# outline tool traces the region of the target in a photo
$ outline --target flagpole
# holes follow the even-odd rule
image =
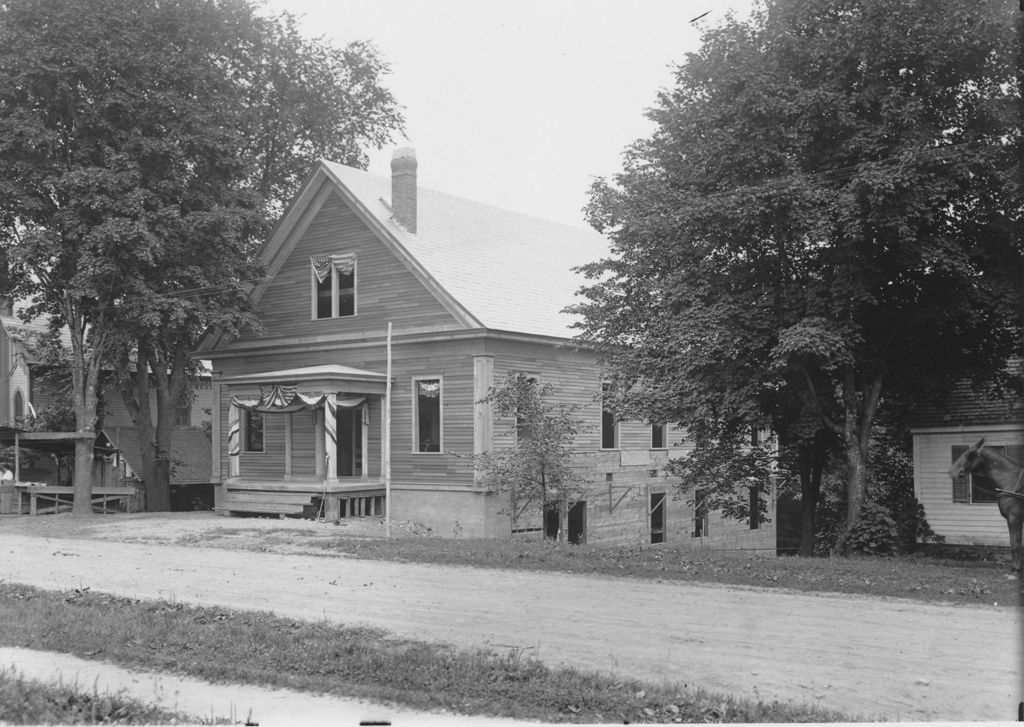
[[[385,521],[386,537],[391,538],[391,398],[392,364],[391,346],[392,330],[392,324],[389,320],[387,324],[386,353],[386,387],[385,400],[384,469],[385,491]]]

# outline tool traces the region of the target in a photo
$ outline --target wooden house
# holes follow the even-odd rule
[[[0,427],[18,427],[24,425],[47,405],[63,403],[60,396],[46,381],[42,374],[43,364],[35,353],[37,342],[49,332],[49,321],[44,315],[25,321],[23,312],[27,304],[7,298],[0,298]],[[192,498],[198,486],[209,485],[210,440],[202,425],[209,420],[212,392],[209,373],[199,376],[192,400],[179,406],[175,413],[171,476],[172,492],[189,490],[188,499]],[[104,468],[104,481],[115,477],[119,482],[141,477],[141,453],[138,432],[120,396],[111,390],[102,402],[97,452],[104,451],[112,466]],[[66,448],[55,445],[46,450],[27,446],[23,449],[21,480],[43,482],[53,485],[70,484],[70,462],[62,466],[56,455],[67,455]],[[155,390],[151,395],[151,411],[156,412]],[[71,346],[65,333],[62,344]]]
[[[1019,392],[1006,391],[1003,397],[975,391],[967,381],[960,381],[941,402],[920,407],[915,416],[912,430],[915,497],[924,507],[929,526],[949,543],[1006,546],[1008,542],[1006,523],[998,511],[993,483],[982,476],[974,474],[954,480],[949,475],[951,464],[970,446],[984,438],[985,444],[1017,462],[1024,462],[1024,399]],[[1019,374],[1024,372],[1022,361],[1011,364]]]
[[[212,361],[214,372],[213,463],[218,512],[294,514],[320,497],[329,518],[384,514],[384,453],[390,440],[391,517],[429,525],[437,535],[500,537],[557,527],[536,514],[511,519],[507,499],[486,489],[469,456],[501,445],[501,424],[484,400],[489,388],[515,369],[552,384],[560,401],[579,404],[595,427],[577,440],[578,464],[588,483],[587,496],[569,512],[568,535],[572,541],[686,542],[775,549],[773,526],[757,528],[695,512],[684,499],[677,499],[663,469],[677,437],[660,424],[615,421],[601,406],[602,376],[595,354],[573,344],[573,318],[563,312],[582,282],[572,268],[608,255],[607,241],[595,232],[550,222],[419,187],[415,154],[407,149],[395,151],[390,178],[323,161],[316,167],[271,234],[261,254],[267,275],[252,292],[264,331],[230,340],[211,333],[195,355]],[[387,332],[391,328],[391,440],[386,434]]]

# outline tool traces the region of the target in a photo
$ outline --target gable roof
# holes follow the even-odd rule
[[[608,241],[596,231],[564,225],[421,187],[417,191],[417,233],[410,233],[395,220],[390,207],[391,183],[390,178],[322,160],[271,237],[264,252],[264,261],[273,260],[301,215],[305,205],[313,204],[314,191],[325,177],[383,241],[468,328],[483,327],[492,330],[565,338],[572,337],[574,317],[561,311],[577,301],[575,294],[584,281],[572,268],[606,257],[609,253]]]
[[[946,396],[937,401],[923,402],[915,407],[912,417],[913,428],[930,428],[956,426],[1018,424],[1024,425],[1024,392],[1012,389],[1003,391],[1002,395],[992,392],[977,391],[969,380],[964,379],[956,382]],[[1007,366],[1009,372],[1017,382],[1024,381],[1024,359],[1012,359]]]
[[[211,479],[212,443],[201,428],[194,427],[175,426],[172,435],[170,483],[174,485],[210,483]],[[138,430],[134,427],[104,429],[103,433],[119,451],[121,455],[138,476],[142,476],[142,458]]]
[[[19,300],[14,302],[12,314],[0,314],[0,326],[15,346],[15,350],[19,352],[28,363],[38,363],[39,359],[35,352],[36,343],[38,339],[50,333],[50,317],[45,314],[38,315],[26,322],[22,317],[23,312],[29,307],[30,302]],[[70,348],[70,333],[67,327],[62,327],[59,332],[60,340],[65,347]]]

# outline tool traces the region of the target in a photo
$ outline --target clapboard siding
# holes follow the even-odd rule
[[[540,381],[553,385],[552,396],[559,402],[579,407],[578,416],[586,421],[588,428],[577,437],[576,446],[584,451],[600,448],[601,402],[601,385],[603,377],[595,354],[562,346],[538,344],[523,345],[506,342],[494,342],[487,349],[495,355],[495,383],[500,385],[509,371],[518,370],[537,376]],[[640,421],[627,420],[619,422],[619,450],[645,450],[651,448],[651,425]],[[498,420],[495,427],[496,444],[502,441],[509,422]],[[666,437],[670,446],[681,438],[680,432],[669,430]]]
[[[1005,545],[1007,541],[1006,523],[998,511],[997,503],[967,503],[953,502],[952,481],[948,472],[952,463],[952,447],[957,446],[971,446],[984,436],[987,445],[1024,445],[1024,430],[1006,431],[983,431],[974,427],[970,432],[914,432],[914,468],[915,494],[922,505],[929,524],[936,533],[945,537],[948,542]]]
[[[291,472],[293,477],[314,477],[316,470],[315,452],[316,450],[314,418],[311,410],[297,412],[287,415],[291,417]]]
[[[27,402],[31,402],[38,409],[44,402],[36,398],[36,393],[32,388],[27,367],[22,363],[13,368],[6,383],[10,394],[8,404],[9,408],[8,415],[8,421],[13,423],[14,417],[14,408],[15,392],[21,391],[23,399],[23,416],[28,410]]]
[[[471,483],[473,476],[470,456],[473,452],[473,354],[482,346],[478,340],[459,342],[426,342],[407,344],[396,343],[393,347],[392,428],[392,476],[394,480],[414,484],[465,485]],[[413,378],[435,378],[442,379],[442,453],[413,453]],[[386,349],[382,346],[304,354],[301,366],[335,363],[378,372],[386,370]],[[293,414],[292,476],[312,476],[313,470],[302,463],[315,463],[312,416],[308,411]],[[221,360],[223,376],[287,368],[297,364],[289,353]],[[369,476],[380,476],[383,403],[380,397],[370,397],[370,422],[368,430]],[[281,422],[281,443],[263,455],[253,455],[249,458],[263,457],[265,463],[259,471],[243,469],[247,455],[243,455],[241,476],[261,477],[278,466],[283,476],[283,426]],[[228,413],[231,396],[240,392],[225,386],[222,390],[220,424],[225,440],[228,429]],[[229,465],[225,446],[220,453],[222,475],[226,475]],[[281,421],[284,415],[268,415],[267,422]]]
[[[269,479],[280,478],[284,476],[285,428],[284,415],[265,415],[264,420],[264,451],[260,453],[243,451],[240,455],[240,476],[245,477],[250,477],[258,479]]]
[[[257,310],[264,327],[263,336],[267,338],[282,337],[322,336],[337,333],[346,334],[363,331],[381,334],[389,320],[404,328],[459,328],[458,323],[444,307],[359,218],[336,193],[332,192],[281,268],[267,285],[258,303]],[[312,282],[310,256],[356,252],[356,316],[317,320],[312,318]]]

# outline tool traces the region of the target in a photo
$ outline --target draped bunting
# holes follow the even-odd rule
[[[438,398],[440,391],[440,381],[417,381],[418,389],[418,394],[426,398]]]
[[[317,466],[317,474],[330,479],[337,478],[337,463],[332,455],[337,449],[337,408],[350,409],[361,408],[361,416],[364,426],[369,425],[369,408],[366,396],[339,396],[333,393],[315,392],[299,392],[295,384],[271,384],[260,386],[259,398],[231,396],[228,416],[229,432],[228,436],[229,476],[238,477],[240,472],[240,425],[240,411],[245,410],[267,413],[287,413],[323,406],[323,448],[317,456],[321,458]]]
[[[241,409],[252,410],[268,413],[282,413],[298,411],[307,408],[317,407],[329,400],[332,406],[343,408],[354,408],[364,404],[366,396],[338,397],[333,393],[315,392],[299,392],[296,385],[262,385],[259,399],[232,396],[230,404]]]
[[[329,274],[332,267],[332,262],[330,256],[323,255],[321,256],[311,256],[311,262],[315,276],[316,275],[318,282],[322,284]]]
[[[311,265],[319,283],[323,283],[329,275],[332,269],[337,269],[341,274],[346,275],[351,274],[354,269],[355,261],[355,253],[342,254],[311,256]]]
[[[336,423],[336,411],[337,407],[333,397],[326,397],[324,400],[324,433],[325,437],[324,442],[326,457],[326,471],[325,476],[330,479],[336,478],[337,474],[337,464],[336,459],[333,455],[337,450]]]
[[[239,474],[240,434],[240,418],[238,406],[234,405],[229,407],[229,428],[228,443],[229,465],[229,476],[236,478]]]

